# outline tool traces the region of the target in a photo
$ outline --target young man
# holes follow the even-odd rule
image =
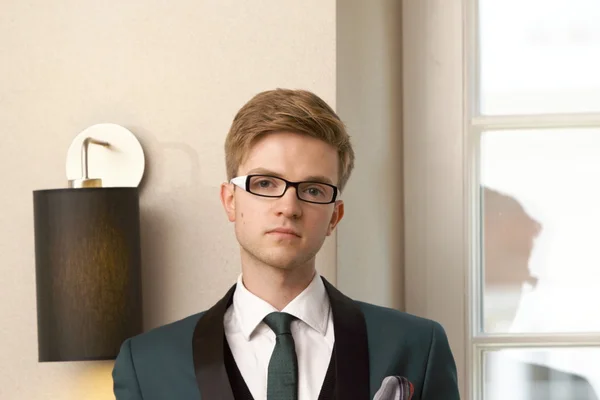
[[[113,371],[114,389],[117,400],[199,399],[206,400],[310,400],[325,399],[364,400],[373,398],[386,377],[399,376],[385,382],[404,382],[414,392],[413,399],[434,400],[459,399],[455,365],[444,330],[439,324],[394,310],[350,300],[315,272],[315,256],[344,215],[344,204],[339,198],[353,168],[354,154],[343,123],[325,102],[310,92],[279,89],[258,94],[237,113],[225,143],[228,182],[221,185],[221,200],[228,219],[233,222],[241,253],[241,274],[236,283],[219,302],[207,311],[127,340],[122,347]],[[386,398],[384,387],[377,398]]]

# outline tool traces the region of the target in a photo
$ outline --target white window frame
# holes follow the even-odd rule
[[[461,399],[483,400],[483,351],[491,349],[529,347],[577,347],[600,346],[600,338],[594,334],[534,335],[481,335],[476,327],[482,326],[480,305],[482,292],[479,265],[482,258],[479,223],[478,156],[481,133],[486,130],[541,128],[571,128],[600,126],[600,114],[571,114],[482,117],[477,115],[475,107],[478,92],[477,15],[477,0],[403,0],[403,119],[405,230],[405,267],[406,311],[439,321],[445,327],[457,363]]]

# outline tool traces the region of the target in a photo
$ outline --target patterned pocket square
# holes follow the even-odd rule
[[[398,376],[389,376],[384,379],[380,388],[375,395],[373,400],[411,400],[414,392],[414,388],[411,382],[404,377]]]

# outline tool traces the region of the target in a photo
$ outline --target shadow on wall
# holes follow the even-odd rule
[[[199,153],[191,144],[179,142],[160,142],[148,132],[136,127],[142,138],[148,161],[146,177],[140,195],[143,306],[144,329],[148,330],[198,312],[204,309],[233,282],[239,268],[239,263],[231,263],[232,255],[238,254],[234,238],[221,207],[219,196],[220,177],[212,175],[204,177]],[[176,136],[164,133],[164,137]]]

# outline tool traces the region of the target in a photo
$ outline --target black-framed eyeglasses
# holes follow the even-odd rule
[[[306,202],[318,204],[329,204],[335,202],[338,194],[338,188],[333,185],[321,182],[308,181],[296,182],[292,182],[279,177],[268,175],[247,175],[234,178],[229,182],[252,194],[263,197],[276,198],[283,197],[290,186],[296,188],[296,194],[298,199]]]

